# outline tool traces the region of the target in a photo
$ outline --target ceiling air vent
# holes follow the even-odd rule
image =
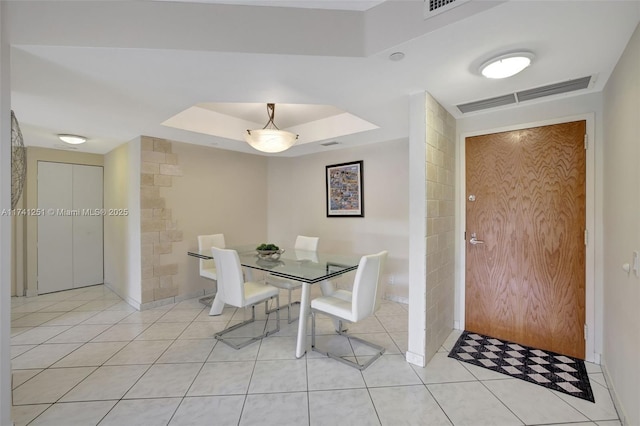
[[[521,103],[527,101],[549,96],[565,93],[588,88],[591,81],[591,76],[580,78],[526,90],[502,96],[457,105],[457,107],[463,114],[497,107],[517,103]]]
[[[322,143],[321,145],[326,147],[328,146],[337,145],[340,143],[336,141],[332,141],[330,142]]]
[[[58,149],[71,150],[77,150],[78,148],[74,146],[67,145],[61,144],[56,144],[55,143],[54,148]]]
[[[497,107],[511,104],[516,103],[516,99],[514,94],[505,95],[497,97],[463,104],[457,106],[462,113],[466,113]]]
[[[540,87],[528,90],[522,91],[516,93],[519,102],[536,99],[538,98],[584,89],[588,87],[592,76],[588,76],[563,82]]]
[[[425,0],[424,9],[424,17],[425,19],[429,18],[463,4],[470,0]]]

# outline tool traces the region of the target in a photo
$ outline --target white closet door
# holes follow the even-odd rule
[[[73,260],[72,216],[59,214],[61,210],[70,210],[72,206],[72,168],[67,164],[44,162],[38,162],[38,209],[42,209],[46,214],[38,216],[38,293],[42,294],[73,288]]]
[[[73,165],[73,210],[81,213],[73,218],[73,288],[103,283],[103,214],[101,210],[103,206],[103,168],[95,166]]]

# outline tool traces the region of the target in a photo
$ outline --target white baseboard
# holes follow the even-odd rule
[[[601,354],[600,358],[601,364],[601,368],[607,384],[615,408],[620,419],[621,424],[624,426],[633,426],[628,423],[626,413],[619,399],[614,385],[607,368],[606,363],[603,356]]]
[[[406,361],[411,364],[421,367],[423,367],[426,365],[424,356],[407,351],[406,354]]]
[[[206,290],[200,290],[198,291],[187,294],[175,296],[175,299],[174,297],[176,303],[179,302],[186,300],[200,297],[208,295]]]
[[[157,300],[151,302],[143,303],[140,306],[140,310],[142,311],[159,307],[175,303],[175,297],[171,297],[163,299]]]
[[[213,290],[201,290],[191,293],[167,298],[145,303],[141,303],[121,294],[109,283],[104,283],[104,286],[108,288],[130,305],[139,311],[142,311],[155,308],[166,305],[180,302],[186,300],[198,297],[205,296],[209,293],[213,293]]]
[[[409,302],[408,298],[399,296],[391,295],[385,295],[385,299],[391,301],[404,304],[408,306]]]
[[[122,294],[110,283],[105,282],[103,285],[121,298],[127,303],[134,308],[139,311],[141,310],[141,306],[139,302],[127,296]]]
[[[170,304],[177,303],[182,301],[199,297],[206,296],[207,292],[204,290],[199,290],[199,291],[187,294],[180,295],[159,300],[151,302],[143,303],[140,310],[146,310]]]

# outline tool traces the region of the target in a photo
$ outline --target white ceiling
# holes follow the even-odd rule
[[[425,21],[422,0],[354,1],[307,0],[277,1],[200,1],[106,1],[74,2],[49,0],[41,2],[8,1],[1,17],[10,24],[12,107],[19,119],[26,145],[58,147],[57,133],[75,133],[90,137],[78,150],[103,154],[124,142],[145,135],[239,151],[257,153],[238,138],[212,136],[236,131],[231,127],[199,133],[169,127],[161,124],[193,105],[206,106],[210,111],[233,118],[227,122],[252,121],[265,125],[267,118],[251,118],[241,105],[276,103],[276,124],[286,128],[286,108],[280,109],[277,104],[300,105],[300,114],[320,111],[305,118],[311,121],[336,117],[343,113],[372,127],[354,132],[339,128],[345,121],[337,120],[297,132],[308,141],[278,155],[293,156],[408,137],[409,96],[426,90],[456,117],[462,117],[455,105],[590,75],[596,76],[589,88],[566,96],[601,91],[640,19],[640,1],[470,1]],[[493,55],[516,49],[531,50],[537,55],[533,65],[520,74],[505,80],[488,80],[478,75],[477,66]],[[403,61],[389,61],[388,56],[397,50],[406,53]],[[330,140],[341,142],[329,148],[320,144]],[[211,120],[220,128],[227,120]]]
[[[199,3],[222,4],[234,5],[257,6],[270,6],[318,9],[341,10],[364,11],[369,9],[383,2],[385,0],[154,0],[157,1],[168,1],[190,3]]]

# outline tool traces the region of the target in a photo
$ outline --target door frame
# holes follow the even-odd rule
[[[596,238],[595,216],[596,210],[595,153],[596,149],[595,124],[595,113],[589,113],[546,120],[517,124],[496,128],[489,128],[477,131],[458,134],[457,154],[458,164],[456,190],[455,198],[458,202],[456,208],[455,235],[456,271],[454,329],[465,330],[465,268],[466,262],[464,234],[466,221],[466,185],[466,165],[465,150],[466,138],[475,136],[526,129],[582,120],[586,121],[586,130],[588,141],[588,148],[586,154],[586,226],[588,234],[588,242],[585,255],[586,280],[585,285],[585,320],[588,332],[585,344],[585,360],[600,364],[600,354],[596,352],[596,341],[601,342],[601,328],[597,326],[596,317],[596,311],[595,254],[597,245],[602,243]]]

